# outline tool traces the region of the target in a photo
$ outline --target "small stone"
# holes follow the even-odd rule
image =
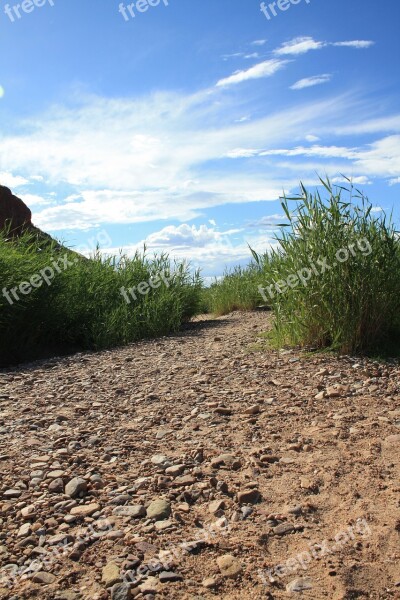
[[[21,509],[21,514],[24,519],[30,519],[34,517],[35,515],[35,506],[33,505],[29,505]]]
[[[215,414],[223,415],[224,416],[228,416],[232,415],[232,410],[228,408],[220,406],[214,409],[214,411]]]
[[[241,492],[238,493],[238,502],[241,504],[255,504],[260,501],[261,497],[261,496],[260,492],[256,489],[253,489],[249,490],[245,490]]]
[[[173,522],[169,520],[165,520],[161,521],[157,521],[155,524],[155,529],[158,531],[162,531],[170,528],[173,526]]]
[[[260,406],[258,405],[253,405],[245,409],[244,414],[249,415],[255,415],[260,413]]]
[[[64,483],[62,478],[57,478],[50,482],[50,483],[48,487],[49,492],[54,493],[63,493],[64,491]]]
[[[102,570],[102,581],[107,588],[112,586],[115,584],[120,582],[120,571],[118,565],[113,562],[109,562]]]
[[[156,454],[158,455],[153,455],[151,458],[151,462],[155,465],[160,466],[164,465],[164,464],[169,462],[169,460],[166,456],[161,454]]]
[[[123,583],[117,583],[112,587],[111,592],[111,600],[131,600],[132,596],[130,588],[127,584]]]
[[[159,498],[150,503],[149,507],[147,509],[146,513],[148,518],[153,519],[157,521],[167,519],[171,514],[171,507],[170,502],[162,498]]]
[[[317,395],[316,394],[314,398],[317,400],[322,400],[324,399],[326,394],[325,395],[325,391],[323,391],[319,392]]]
[[[310,578],[306,577],[307,578],[298,578],[290,582],[286,587],[286,591],[289,592],[301,592],[307,590],[312,589],[312,583]]]
[[[211,466],[214,468],[219,468],[222,464],[222,466],[226,466],[236,470],[241,468],[241,461],[233,455],[229,454],[223,454],[215,457],[211,460]]]
[[[24,523],[19,529],[17,534],[17,538],[25,537],[30,535],[31,531],[31,524],[29,523]]]
[[[158,592],[159,588],[159,582],[158,578],[151,576],[149,577],[148,577],[146,581],[139,585],[139,589],[142,593],[143,595],[150,594],[155,594]]]
[[[146,516],[146,509],[141,505],[132,505],[130,506],[118,506],[113,509],[113,515],[134,518],[141,518]]]
[[[182,581],[183,577],[180,575],[173,572],[167,571],[162,571],[159,576],[159,581],[162,583],[167,583],[171,582]]]
[[[65,494],[71,497],[71,498],[75,498],[79,497],[81,498],[86,495],[87,491],[87,481],[79,477],[75,477],[68,482],[65,487]]]
[[[217,513],[225,508],[225,502],[222,500],[213,500],[209,505],[209,512],[214,515],[218,514]]]
[[[17,489],[8,489],[10,490],[6,490],[3,494],[3,498],[8,499],[18,498],[21,496],[22,492],[21,490]]]
[[[170,467],[168,467],[165,471],[166,475],[171,475],[169,476],[175,477],[179,476],[183,471],[185,469],[185,465],[174,465]]]
[[[99,510],[100,510],[100,505],[96,503],[92,503],[92,504],[76,506],[74,507],[70,510],[70,514],[76,516],[80,516],[85,517],[90,516]]]
[[[218,581],[216,578],[210,577],[205,579],[202,582],[203,587],[204,587],[207,589],[212,589],[218,586]]]
[[[293,532],[295,529],[293,525],[286,523],[282,523],[273,528],[273,533],[276,535],[282,536]]]
[[[41,571],[35,573],[32,577],[32,581],[35,583],[43,584],[44,585],[48,585],[53,583],[56,581],[56,577],[52,574],[47,572]]]
[[[230,578],[235,578],[239,576],[242,571],[242,567],[240,563],[234,556],[227,554],[217,558],[217,564],[221,573],[223,577]]]

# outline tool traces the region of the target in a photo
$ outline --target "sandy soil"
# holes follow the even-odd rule
[[[400,477],[400,364],[382,364],[364,359],[304,354],[294,351],[270,352],[260,334],[268,328],[269,313],[258,312],[249,314],[238,313],[212,321],[201,320],[179,335],[107,352],[49,360],[0,373],[0,599],[126,600],[133,598],[184,600],[289,598],[347,600],[355,598],[400,599]]]

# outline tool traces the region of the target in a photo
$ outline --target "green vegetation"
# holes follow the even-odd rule
[[[35,236],[27,233],[17,240],[7,241],[4,231],[0,236],[0,274],[1,290],[5,290],[13,303],[9,302],[4,291],[0,291],[0,365],[12,364],[40,357],[87,349],[96,350],[129,343],[144,338],[160,336],[178,330],[183,323],[199,311],[202,285],[198,272],[191,274],[189,266],[185,263],[171,264],[167,254],[150,259],[144,254],[137,253],[132,259],[122,256],[115,258],[102,258],[98,252],[89,260],[63,248],[57,247],[56,243],[40,240]],[[167,276],[168,286],[163,281],[155,290],[149,285],[146,293],[136,293],[129,304],[121,293],[121,288],[129,289],[155,279],[161,272]],[[29,282],[34,274],[38,277],[33,280],[37,286],[43,270],[49,276],[50,286],[44,280],[39,288],[28,284],[22,290],[32,289],[27,294],[20,293],[21,282]],[[18,302],[10,290],[17,287]],[[53,261],[59,266],[59,273]],[[51,269],[55,277],[50,277]]]
[[[282,205],[289,223],[282,227],[277,239],[278,246],[261,257],[253,252],[253,261],[247,269],[236,270],[211,286],[208,295],[209,310],[222,315],[233,308],[251,309],[261,303],[268,303],[274,312],[273,328],[270,339],[275,346],[292,345],[334,349],[344,353],[387,351],[400,336],[400,241],[392,220],[382,213],[376,216],[371,205],[361,192],[332,187],[329,181],[322,181],[328,196],[324,200],[318,192],[310,193],[301,185],[302,194],[295,198],[284,198]],[[295,202],[292,212],[289,207],[291,201]],[[347,201],[342,197],[347,193]]]

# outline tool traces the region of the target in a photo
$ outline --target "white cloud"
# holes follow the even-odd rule
[[[272,76],[286,65],[288,61],[276,59],[270,59],[255,65],[247,70],[238,71],[230,76],[222,79],[217,82],[217,87],[223,87],[241,83],[245,81]]]
[[[25,178],[20,176],[16,176],[8,172],[0,172],[0,184],[12,189],[28,184],[30,182]]]
[[[132,257],[137,250],[142,250],[144,243],[152,253],[167,252],[171,259],[189,260],[194,267],[201,267],[206,274],[220,272],[220,266],[222,262],[228,267],[249,262],[252,258],[248,244],[259,253],[265,252],[268,247],[276,246],[276,242],[272,235],[264,230],[255,232],[250,230],[245,231],[236,229],[222,232],[213,227],[202,225],[197,227],[184,223],[179,226],[169,226],[151,234],[136,244],[124,246],[120,249],[115,247],[101,250],[105,254],[117,255],[120,250],[125,254]],[[241,234],[241,239],[238,239],[238,234]]]
[[[314,76],[302,79],[298,81],[289,88],[295,90],[300,90],[306,88],[311,87],[329,82],[332,76],[329,74],[324,74],[322,75]]]
[[[368,48],[375,44],[375,42],[373,41],[361,40],[354,40],[352,41],[335,42],[331,44],[331,45],[339,47],[350,47],[360,49]]]
[[[268,41],[265,39],[259,39],[261,40],[256,40],[251,43],[252,45],[257,46],[261,46],[266,45],[264,44]]]
[[[5,93],[5,92],[4,88],[0,85],[0,99],[4,97]]]
[[[390,186],[398,184],[400,184],[400,177],[398,177],[390,179],[389,184]]]
[[[279,48],[275,49],[274,53],[280,56],[285,55],[297,55],[306,53],[312,50],[317,50],[322,48],[326,46],[326,42],[315,41],[312,37],[306,36],[298,37],[291,40],[282,44]]]
[[[309,134],[305,136],[305,140],[311,143],[319,141],[320,138],[317,136],[310,134]]]
[[[351,183],[347,180],[350,179],[352,184],[355,185],[369,185],[372,183],[367,176],[358,176],[348,177],[346,180],[346,177],[342,176],[332,177],[331,182],[335,184],[347,184]]]
[[[301,36],[286,42],[274,50],[274,53],[279,56],[294,55],[298,55],[306,53],[312,50],[318,50],[328,46],[341,47],[347,47],[359,49],[370,48],[376,42],[364,40],[356,40],[340,42],[315,41],[311,36]]]

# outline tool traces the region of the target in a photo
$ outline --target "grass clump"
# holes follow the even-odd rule
[[[301,184],[301,194],[294,198],[284,198],[282,204],[288,223],[281,226],[275,246],[263,255],[258,255],[253,251],[253,261],[247,268],[234,270],[207,291],[209,311],[223,314],[234,309],[252,309],[261,304],[268,304],[275,314],[270,338],[274,346],[281,347],[287,345],[333,349],[345,353],[371,353],[392,351],[400,338],[400,240],[391,217],[372,211],[372,206],[366,197],[351,186],[347,189],[342,187],[333,188],[329,180],[322,181],[326,194],[323,198],[319,191],[310,192]]]
[[[372,206],[361,192],[354,194],[352,189],[339,188],[335,191],[329,181],[321,181],[328,193],[326,198],[322,198],[319,192],[310,193],[301,185],[301,196],[294,198],[285,198],[282,205],[289,222],[288,230],[283,229],[279,239],[279,248],[272,252],[268,265],[268,275],[280,289],[271,300],[275,316],[272,338],[276,345],[281,346],[285,344],[331,348],[344,353],[367,353],[386,348],[399,337],[400,329],[400,249],[399,238],[391,218],[382,213],[377,216],[372,211]],[[295,209],[291,212],[288,204],[292,201],[296,202]]]
[[[27,233],[17,240],[8,241],[5,233],[0,233],[0,365],[4,366],[40,357],[82,350],[97,350],[125,344],[145,338],[165,335],[180,328],[183,322],[199,312],[202,284],[198,271],[192,275],[188,263],[172,263],[165,254],[149,259],[145,251],[130,258],[124,256],[103,258],[98,251],[91,259],[87,259],[52,242],[44,242],[31,234]],[[20,293],[21,282],[30,282],[33,275],[40,275],[50,268],[55,272],[49,286],[44,280],[39,287],[32,287],[28,294]],[[143,293],[138,292],[138,286],[155,280],[162,272],[168,284],[161,280],[159,286],[144,285]],[[132,289],[134,296],[127,293],[127,301],[122,293],[122,289]],[[9,291],[16,287],[17,301]],[[9,302],[7,295],[14,303]]]
[[[256,263],[251,263],[249,266],[244,268],[239,266],[224,274],[223,278],[214,282],[204,293],[205,303],[205,310],[219,316],[226,314],[235,310],[253,310],[262,303],[262,299],[257,288],[261,282],[260,273],[260,269]]]

